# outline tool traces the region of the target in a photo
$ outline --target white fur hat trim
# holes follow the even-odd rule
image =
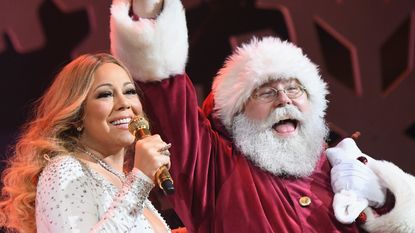
[[[300,48],[291,43],[272,37],[267,37],[260,40],[256,38],[238,48],[227,60],[214,80],[212,90],[214,95],[215,107],[223,124],[230,130],[234,115],[241,111],[245,103],[256,88],[270,80],[296,78],[306,88],[314,113],[323,118],[327,107],[327,101],[325,97],[328,93],[327,86],[325,82],[320,77],[317,66],[310,61]]]

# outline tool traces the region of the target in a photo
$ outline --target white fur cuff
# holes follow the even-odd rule
[[[188,44],[186,21],[183,7],[180,0],[164,0],[163,10],[155,20],[142,18],[137,21],[133,21],[129,15],[130,4],[125,1],[114,1],[111,10],[111,30],[110,34],[112,54],[123,62],[136,80],[144,82],[153,81],[158,81],[168,78],[170,75],[183,74],[187,60]]]
[[[365,212],[367,216],[367,221],[363,226],[364,229],[372,233],[415,233],[415,204],[414,200],[415,194],[415,177],[403,171],[392,163],[384,161],[377,161],[371,165],[372,170],[376,173],[383,183],[383,185],[391,191],[395,197],[395,205],[389,213],[380,216],[376,216],[371,208],[367,208]]]

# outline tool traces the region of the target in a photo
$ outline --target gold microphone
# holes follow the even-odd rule
[[[151,135],[149,128],[149,124],[147,120],[143,117],[135,116],[131,121],[128,126],[130,133],[134,135],[137,140],[139,140],[147,136]],[[166,166],[162,165],[157,171],[155,175],[157,182],[159,186],[166,194],[170,194],[174,193],[175,190],[171,176]]]

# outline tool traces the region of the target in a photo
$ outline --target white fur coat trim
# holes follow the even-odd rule
[[[184,10],[180,0],[164,0],[163,10],[156,19],[149,19],[141,18],[137,21],[133,21],[129,15],[130,1],[120,0],[114,2],[111,7],[111,15],[110,26],[111,52],[126,65],[135,79],[142,82],[157,81],[168,78],[170,75],[183,74],[187,60],[188,46],[188,40],[186,22]]]
[[[389,213],[379,216],[375,215],[372,209],[368,208],[365,211],[367,216],[367,220],[363,227],[366,231],[373,233],[415,233],[415,177],[403,171],[395,165],[386,161],[375,161],[377,162],[371,165],[372,170],[376,173],[381,180],[382,184],[394,194],[395,198],[395,206]]]

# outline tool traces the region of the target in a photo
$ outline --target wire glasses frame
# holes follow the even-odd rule
[[[253,98],[265,103],[273,102],[273,101],[277,100],[279,92],[283,92],[288,98],[293,99],[300,97],[306,90],[303,86],[299,85],[293,85],[295,86],[290,86],[286,87],[283,89],[276,89],[272,87],[269,86],[261,87],[255,90],[252,96]]]

